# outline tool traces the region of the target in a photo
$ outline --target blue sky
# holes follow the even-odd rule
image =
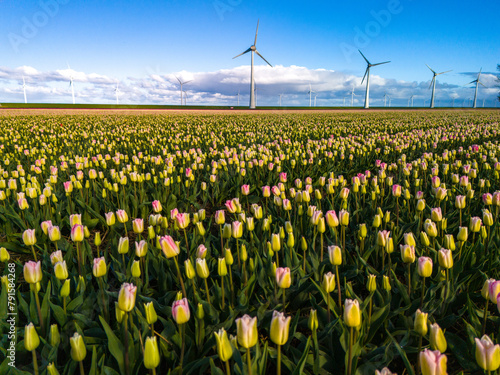
[[[242,103],[248,101],[249,55],[231,59],[252,45],[258,18],[260,25],[257,48],[276,68],[266,68],[263,61],[257,58],[256,78],[259,104],[276,105],[278,93],[283,93],[289,105],[307,105],[309,100],[306,94],[310,83],[317,96],[318,105],[339,105],[354,86],[358,105],[364,94],[360,81],[365,69],[365,62],[357,52],[358,47],[373,62],[392,60],[389,64],[372,69],[371,94],[375,105],[380,105],[383,94],[388,93],[395,105],[404,105],[411,94],[422,101],[431,95],[427,88],[432,75],[425,64],[438,71],[454,70],[438,79],[437,98],[448,105],[455,96],[459,102],[473,95],[473,90],[462,86],[476,78],[473,74],[483,67],[483,81],[488,88],[480,88],[479,99],[493,102],[496,90],[493,74],[500,59],[500,43],[496,37],[500,3],[487,1],[470,2],[398,0],[378,1],[292,1],[228,0],[119,1],[35,0],[24,1],[0,0],[0,101],[9,102],[23,101],[22,76],[26,78],[29,101],[46,102],[70,102],[69,77],[73,77],[77,102],[111,103],[115,100],[114,88],[119,80],[119,100],[123,103],[140,103],[177,104],[179,97],[174,75],[194,81],[186,87],[189,104],[235,104],[235,94],[240,90]]]

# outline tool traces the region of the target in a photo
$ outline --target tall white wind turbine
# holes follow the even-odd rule
[[[309,91],[307,93],[309,96],[309,107],[312,107],[312,95],[313,93],[316,94],[316,92],[312,90],[311,84],[309,84],[310,88],[309,86]]]
[[[119,105],[119,82],[117,82],[116,87],[114,91],[115,91],[116,101],[116,105]]]
[[[474,83],[475,83],[475,92],[474,97],[473,108],[476,108],[477,97],[478,91],[478,87],[480,83],[484,88],[486,86],[480,81],[480,77],[482,70],[482,68],[481,68],[476,79],[468,83],[467,85]],[[483,103],[484,105],[484,102]]]
[[[354,97],[354,96],[358,96],[354,93],[354,85],[351,92],[350,91],[351,99],[351,107],[353,107]]]
[[[408,102],[408,107],[410,107],[410,103],[411,103],[411,107],[413,107],[413,99],[415,95],[413,94],[412,94],[409,99]]]
[[[73,76],[70,71],[70,84],[72,95],[72,99],[74,105],[75,103],[75,98],[74,89]],[[69,65],[69,63],[67,64],[68,66],[68,68],[71,72],[71,69]]]
[[[390,61],[383,62],[379,63],[371,64],[368,60],[363,54],[360,50],[358,50],[366,62],[367,63],[367,67],[363,78],[361,82],[361,85],[365,79],[365,77],[367,82],[366,84],[366,88],[365,101],[364,108],[369,108],[369,92],[370,68],[379,65],[390,63]]]
[[[436,77],[439,75],[444,74],[451,71],[451,70],[438,73],[437,73],[426,64],[429,69],[433,72],[433,77],[429,87],[430,89],[432,86],[432,92],[431,99],[430,108],[434,108],[435,97],[435,93]]]
[[[183,85],[189,83],[193,81],[191,80],[182,82],[177,76],[175,78],[177,79],[180,85],[180,92],[181,104],[182,107],[183,103],[183,93],[184,93],[183,89]]]
[[[250,104],[249,109],[255,109],[256,105],[255,92],[254,69],[254,52],[261,58],[270,66],[272,67],[272,65],[257,51],[256,47],[258,32],[259,24],[258,20],[257,27],[255,37],[254,44],[245,51],[238,55],[232,58],[234,59],[247,53],[251,51],[251,60],[250,93]]]
[[[23,75],[22,79],[23,77],[23,86],[22,84],[23,89],[25,104],[27,104],[27,100],[26,89],[25,79]]]

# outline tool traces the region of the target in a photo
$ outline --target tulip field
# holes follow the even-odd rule
[[[423,111],[266,113],[126,114],[121,113],[0,115],[0,374],[101,374],[112,375],[169,374],[381,374],[388,375],[497,374],[500,363],[500,111],[444,111]]]

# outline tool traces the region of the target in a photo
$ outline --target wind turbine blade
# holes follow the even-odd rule
[[[183,84],[186,84],[191,82],[194,80],[191,80],[183,82]]]
[[[370,65],[370,63],[361,51],[358,49],[359,52],[367,63],[368,64]]]
[[[256,54],[264,60],[269,66],[273,67],[260,53],[256,50],[255,49]]]
[[[453,70],[450,70],[442,72],[435,74],[438,75],[444,74],[450,72]]]
[[[234,59],[247,53],[251,51],[251,48],[249,48],[240,54],[232,58]]]
[[[369,70],[369,67],[367,67],[367,70],[366,68],[365,73],[361,82],[362,85],[364,81],[364,80],[366,77]]]
[[[179,84],[183,85],[182,84],[182,83],[180,79],[176,76],[174,77],[178,80]]]
[[[430,66],[426,64],[427,67],[435,74],[437,73],[431,68],[430,67]]]
[[[258,20],[256,31],[254,43],[254,47],[255,46],[257,42],[257,38],[258,34],[259,24],[260,20]]]
[[[392,61],[387,61],[385,62],[384,62],[373,64],[370,66],[375,66],[389,63]]]
[[[477,82],[482,85],[484,87],[486,87],[481,81]]]

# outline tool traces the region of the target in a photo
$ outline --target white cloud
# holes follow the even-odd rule
[[[130,104],[180,104],[180,89],[176,76],[182,81],[193,81],[184,85],[188,104],[236,105],[237,93],[240,92],[240,104],[245,106],[248,101],[250,78],[250,66],[249,65],[209,72],[195,72],[183,71],[166,74],[156,71],[151,73],[146,77],[130,77],[119,83],[119,103]],[[342,105],[345,97],[346,103],[350,103],[350,91],[355,89],[355,105],[361,105],[364,99],[365,84],[361,85],[362,77],[340,71],[321,69],[310,69],[296,65],[286,66],[278,65],[272,68],[266,65],[256,65],[255,70],[255,78],[259,105],[277,105],[279,94],[283,94],[283,105],[309,105],[309,84],[317,96],[317,104],[322,106]],[[76,98],[78,103],[116,103],[115,89],[117,82],[115,78],[95,73],[89,73],[67,69],[42,72],[28,65],[15,68],[0,67],[0,94],[4,102],[23,102],[22,78],[26,79],[28,102],[71,102],[70,78],[73,78]],[[370,92],[371,104],[377,106],[383,105],[383,97],[385,93],[390,96],[393,105],[406,106],[410,96],[414,95],[414,105],[422,106],[424,99],[430,100],[429,81],[414,82],[385,78],[373,73],[370,78]],[[464,86],[445,83],[438,80],[436,88],[436,98],[443,105],[450,105],[454,97],[457,103],[474,96],[474,85]],[[498,92],[496,76],[492,73],[482,73],[481,80],[487,88],[480,86],[479,103],[485,98],[491,106]],[[465,83],[476,78],[478,73],[462,72]]]

